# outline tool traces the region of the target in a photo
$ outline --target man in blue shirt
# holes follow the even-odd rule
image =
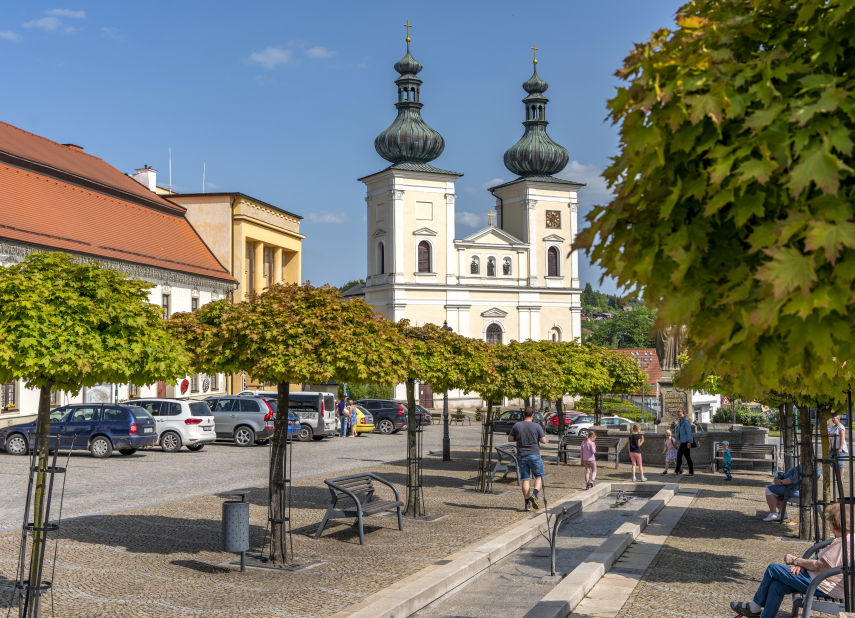
[[[540,424],[533,422],[534,413],[531,407],[526,407],[523,414],[524,420],[515,424],[508,436],[508,441],[517,444],[518,471],[521,481],[521,488],[525,502],[525,510],[539,509],[539,492],[542,486],[542,478],[544,474],[544,468],[540,452],[540,443],[547,444],[547,438],[543,429]],[[530,478],[534,476],[533,489],[529,495]]]
[[[682,460],[685,455],[689,469],[688,477],[693,477],[693,464],[690,453],[693,439],[691,422],[686,418],[684,410],[678,410],[677,435],[677,439],[680,444],[678,450],[676,468],[674,474],[677,475],[682,474]]]
[[[801,475],[801,465],[790,468],[782,477],[776,476],[773,480],[773,484],[766,487],[765,494],[770,513],[763,521],[778,521],[780,518],[780,511],[783,504],[783,498],[788,486],[799,483]],[[789,518],[788,514],[785,519]]]

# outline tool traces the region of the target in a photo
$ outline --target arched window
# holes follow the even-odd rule
[[[490,257],[487,261],[487,277],[496,277],[496,262],[494,258]]]
[[[561,330],[557,327],[552,327],[550,331],[550,338],[552,342],[559,342],[562,340],[561,335]]]
[[[376,271],[379,276],[385,273],[385,262],[384,247],[384,243],[380,242],[377,246],[376,265]]]
[[[557,247],[549,247],[547,255],[547,276],[554,277],[559,276],[559,253]]]
[[[473,257],[470,264],[470,274],[475,275],[480,275],[480,263],[478,257]]]
[[[503,275],[508,276],[512,275],[512,262],[510,258],[503,258]]]
[[[431,249],[429,241],[421,241],[418,246],[418,264],[417,271],[420,273],[427,273],[431,272]]]
[[[502,335],[503,335],[501,327],[497,324],[493,323],[488,326],[486,333],[486,342],[489,344],[502,344]]]

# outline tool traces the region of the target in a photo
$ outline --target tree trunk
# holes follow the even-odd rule
[[[52,381],[40,388],[39,406],[36,427],[36,448],[38,452],[38,469],[35,486],[33,508],[33,522],[36,529],[33,531],[29,577],[30,585],[41,585],[42,561],[46,541],[44,531],[37,530],[45,526],[45,508],[48,498],[46,494],[48,461],[50,448],[50,395],[52,387]],[[28,617],[37,616],[36,591],[28,590],[26,604]]]
[[[489,472],[487,469],[488,465],[488,458],[490,447],[489,440],[490,428],[492,421],[492,401],[488,396],[487,403],[487,408],[483,422],[482,431],[482,437],[480,457],[479,468],[478,491],[484,493],[487,489],[487,480]]]
[[[270,461],[269,480],[269,516],[271,520],[271,542],[270,561],[274,564],[285,564],[288,560],[288,553],[286,545],[285,525],[290,509],[290,495],[286,506],[286,487],[288,456],[289,441],[288,434],[288,419],[290,382],[280,382],[277,386],[278,392],[276,416],[274,420],[274,433],[272,439],[272,449]],[[299,427],[294,427],[293,431],[298,431]],[[290,560],[293,561],[293,548]],[[290,520],[287,525],[290,529]],[[318,413],[323,414],[323,410]]]
[[[417,437],[418,421],[416,416],[415,381],[409,378],[406,383],[408,410],[407,449],[407,504],[405,514],[414,517],[419,517],[423,515],[421,507],[421,499],[419,483],[419,472],[421,463],[417,447]]]
[[[801,482],[799,511],[800,515],[799,528],[799,539],[804,540],[810,540],[812,536],[811,527],[811,519],[812,485],[814,473],[814,464],[810,413],[809,408],[799,406],[798,421],[800,432],[800,444],[802,473]]]
[[[830,444],[828,435],[827,426],[831,418],[831,408],[826,405],[820,405],[817,410],[817,429],[820,435],[821,449],[821,458],[829,458],[830,454]],[[833,466],[825,463],[822,467],[822,500],[827,503],[830,502],[832,494],[832,482],[834,478],[832,475],[835,471]],[[829,529],[825,517],[822,517],[821,535],[822,540],[828,539]]]
[[[784,404],[784,413],[786,432],[786,442],[782,441],[783,450],[785,455],[790,454],[790,461],[795,462],[797,458],[796,448],[795,444],[796,428],[793,402],[788,402]]]
[[[563,407],[563,396],[559,396],[556,402],[556,412],[558,416],[558,427],[559,445],[566,430],[565,417]],[[559,453],[559,463],[566,463],[566,453]]]

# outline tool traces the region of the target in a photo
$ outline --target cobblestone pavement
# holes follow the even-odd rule
[[[683,477],[680,487],[697,487],[699,493],[678,523],[624,606],[617,615],[621,618],[647,618],[667,616],[678,616],[690,618],[713,617],[730,618],[735,614],[728,606],[733,600],[746,601],[752,599],[766,568],[771,563],[782,563],[785,553],[801,554],[810,546],[809,542],[799,541],[796,510],[792,510],[792,519],[785,525],[760,521],[768,514],[762,488],[769,483],[769,477],[737,476],[728,484],[722,475],[700,474],[692,479]],[[778,617],[791,615],[787,596]]]
[[[312,539],[330,497],[321,480],[330,474],[297,480],[293,485],[294,550],[298,560],[319,560],[322,564],[294,574],[252,568],[242,574],[226,564],[236,556],[220,552],[221,504],[226,496],[212,495],[67,521],[52,538],[57,540],[55,573],[50,573],[54,544],[49,544],[46,579],[53,580],[55,615],[62,618],[91,617],[178,617],[231,615],[312,617],[329,616],[524,517],[532,516],[521,511],[522,501],[514,481],[496,486],[508,493],[487,496],[466,490],[473,486],[478,452],[457,450],[454,463],[442,463],[438,457],[426,457],[423,476],[428,513],[448,516],[435,522],[405,520],[405,533],[398,532],[395,517],[375,516],[366,520],[366,546],[359,546],[358,535],[346,522],[331,522],[320,540]],[[20,535],[11,531],[0,536],[0,611],[8,606]],[[547,491],[550,501],[583,490],[582,469],[576,466],[547,466]],[[267,517],[266,488],[250,492],[251,542],[255,549],[263,544]],[[403,494],[406,477],[404,462],[375,465],[369,469],[394,483]],[[628,471],[602,470],[600,477],[627,479]],[[51,601],[47,596],[44,616]]]
[[[269,447],[240,448],[229,442],[216,442],[195,453],[183,448],[177,453],[165,453],[158,447],[126,457],[116,453],[109,459],[95,459],[86,451],[75,451],[70,460],[63,510],[64,517],[103,513],[242,488],[265,485],[267,481]],[[334,476],[351,469],[406,458],[406,435],[400,432],[394,435],[364,434],[355,439],[329,438],[308,443],[295,443],[293,470],[295,479],[323,474]],[[21,527],[23,513],[22,503],[26,492],[28,458],[0,453],[0,531]],[[480,426],[451,426],[452,448],[474,447],[480,442]],[[427,427],[424,437],[424,450],[441,449],[442,427],[436,424]],[[62,452],[59,459],[64,460],[66,453]]]

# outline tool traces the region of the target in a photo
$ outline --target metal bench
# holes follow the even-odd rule
[[[621,437],[598,436],[595,441],[596,451],[594,456],[604,454],[608,462],[613,455],[614,461],[614,468],[618,470],[619,464],[619,452],[623,447],[625,439]],[[565,457],[572,454],[575,458],[580,458],[580,451],[582,444],[588,439],[585,437],[574,436],[565,433],[559,441],[558,449],[557,462],[562,463],[562,453]]]
[[[518,461],[516,447],[511,445],[494,447],[497,453],[498,460],[491,474],[491,482],[497,473],[504,472],[502,479],[506,478],[509,472],[513,471],[517,477],[517,484],[520,485],[520,481],[518,467]]]
[[[732,465],[738,464],[751,464],[752,471],[758,465],[767,468],[771,471],[775,470],[777,463],[776,455],[777,449],[776,445],[734,443],[730,443],[729,448],[732,460]],[[721,442],[713,442],[713,449],[714,457],[712,465],[712,472],[716,473],[720,461],[722,466],[724,462],[723,454],[718,451]]]
[[[468,415],[460,413],[461,414],[455,413],[449,415],[450,420],[454,422],[458,422],[462,425],[464,421],[468,422],[471,426],[471,419]]]
[[[353,525],[358,525],[361,546],[365,544],[363,528],[363,517],[377,514],[397,509],[397,514],[399,530],[403,531],[401,507],[405,504],[400,499],[399,493],[395,486],[372,473],[365,473],[324,480],[328,486],[331,496],[331,502],[315,535],[315,540],[320,537],[329,519],[343,519],[356,518]],[[373,480],[389,486],[394,492],[395,500],[382,500],[374,498],[375,489]],[[339,500],[350,500],[355,504],[340,510],[336,510]]]
[[[835,567],[821,572],[811,582],[804,596],[798,594],[794,595],[791,616],[795,618],[802,609],[802,618],[809,618],[812,612],[819,612],[836,616],[841,612],[846,612],[844,600],[822,598],[814,596],[819,583],[825,579],[841,573],[844,567]],[[816,559],[815,553],[832,543],[833,539],[829,539],[811,546],[803,555],[802,559]]]

